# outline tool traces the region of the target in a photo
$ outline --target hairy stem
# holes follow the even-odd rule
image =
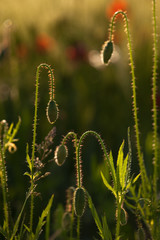
[[[153,175],[153,195],[154,215],[154,220],[153,235],[155,239],[158,239],[158,227],[157,208],[157,190],[158,170],[158,135],[157,116],[157,107],[156,103],[157,85],[156,81],[157,69],[157,57],[158,53],[157,46],[157,31],[156,12],[156,0],[152,0],[152,5],[153,25],[153,64],[152,83],[152,91],[153,111],[153,116],[152,114],[153,120],[153,162],[154,166]]]
[[[154,0],[152,2],[153,8],[152,6],[153,18],[153,49],[154,53],[153,60],[153,67],[152,86],[152,91],[153,109],[153,141],[154,159],[153,161],[154,165],[153,184],[154,198],[154,202],[156,202],[157,198],[157,177],[158,169],[157,171],[158,161],[158,143],[157,124],[157,109],[156,100],[157,86],[156,82],[157,66],[157,33],[156,14],[156,1]]]
[[[33,218],[34,200],[34,192],[33,194],[34,186],[34,168],[35,150],[36,143],[37,127],[37,120],[38,104],[38,100],[39,84],[39,80],[40,72],[41,68],[45,68],[48,70],[49,74],[49,89],[50,99],[51,101],[54,97],[54,78],[53,73],[51,68],[48,64],[44,63],[42,63],[37,67],[36,78],[36,82],[35,99],[35,107],[34,114],[33,131],[33,137],[32,146],[32,150],[31,165],[32,163],[31,172],[31,192],[32,190],[31,198],[30,215],[30,232],[32,233],[33,222]]]
[[[115,240],[119,240],[120,228],[120,221],[121,207],[121,202],[120,204],[119,199],[117,199],[117,216],[116,229]]]
[[[7,190],[8,192],[7,184],[7,180],[6,169],[5,162],[4,151],[2,150],[1,141],[0,144],[0,163],[1,179],[2,193],[3,197],[3,201],[4,215],[6,225],[6,229],[8,237],[9,240],[9,238],[9,210],[8,203]]]
[[[77,187],[81,187],[82,185],[82,179],[81,166],[79,153],[78,148],[78,143],[77,134],[73,132],[70,132],[63,138],[62,143],[63,145],[67,139],[72,136],[73,137],[74,137],[75,144],[76,156],[76,163],[77,179]]]
[[[86,136],[91,135],[95,136],[98,141],[99,142],[102,149],[105,157],[107,161],[107,164],[108,162],[110,168],[111,168],[110,163],[109,157],[107,153],[106,148],[101,137],[97,132],[90,130],[88,131],[85,132],[85,134],[84,132],[80,138],[78,148],[78,157],[80,157],[80,153],[82,144],[83,141]]]
[[[135,126],[136,144],[140,170],[141,171],[141,175],[143,190],[145,196],[146,194],[146,188],[148,180],[146,171],[141,150],[140,141],[138,119],[137,106],[136,87],[136,82],[134,66],[133,55],[132,51],[131,40],[128,23],[128,19],[126,13],[122,11],[117,11],[113,16],[112,21],[111,19],[110,36],[110,40],[111,40],[113,36],[113,32],[115,19],[119,13],[120,14],[123,16],[125,23],[125,28],[127,35],[128,44],[129,54],[130,65],[131,69],[132,81],[133,102],[133,110]]]

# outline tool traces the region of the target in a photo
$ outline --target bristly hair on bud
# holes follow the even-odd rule
[[[50,124],[54,124],[58,118],[59,114],[59,110],[57,104],[55,100],[49,100],[46,111],[46,115],[48,120]]]
[[[110,39],[109,41],[107,41],[103,44],[101,52],[101,57],[104,64],[109,64],[109,62],[113,53],[113,43]]]
[[[57,147],[55,151],[55,155],[54,158],[56,163],[57,163],[58,166],[62,166],[64,163],[68,155],[68,150],[66,146],[67,145],[62,144],[58,146]]]
[[[77,187],[74,193],[73,202],[74,209],[76,216],[81,217],[84,213],[86,205],[86,192],[84,188],[82,187]]]

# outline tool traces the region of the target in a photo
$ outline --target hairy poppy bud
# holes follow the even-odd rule
[[[62,163],[64,163],[66,158],[67,158],[68,154],[68,151],[66,146],[62,144],[63,145],[57,146],[57,147],[55,151],[55,161],[59,167],[60,166],[64,164]]]
[[[86,196],[85,189],[82,187],[78,188],[80,187],[76,188],[75,193],[74,191],[74,196],[73,201],[75,214],[79,217],[81,217],[83,214],[85,209],[86,203]]]
[[[111,58],[113,51],[113,42],[111,41],[107,41],[103,44],[101,53],[102,55],[102,61],[105,63],[103,64],[108,64],[108,63]]]
[[[48,103],[46,111],[47,118],[50,124],[56,123],[55,122],[58,118],[58,114],[59,112],[58,107],[55,100],[50,100]]]

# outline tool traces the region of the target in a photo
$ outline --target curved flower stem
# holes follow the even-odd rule
[[[131,71],[132,79],[132,83],[133,101],[133,110],[135,126],[135,131],[136,139],[137,151],[139,163],[140,170],[141,174],[142,184],[144,195],[146,195],[146,191],[148,180],[146,171],[141,150],[139,133],[138,116],[137,110],[137,106],[136,87],[136,82],[133,57],[132,51],[131,40],[128,23],[128,19],[126,13],[122,11],[117,11],[113,16],[111,21],[110,34],[109,38],[112,40],[114,27],[115,18],[116,18],[118,14],[121,14],[123,16],[125,23],[125,28],[127,36],[128,44],[129,56]]]
[[[76,157],[76,163],[77,179],[77,187],[81,187],[82,185],[82,181],[81,166],[80,159],[78,153],[78,143],[77,134],[73,132],[70,132],[63,138],[62,143],[63,145],[69,137],[73,136],[74,138],[75,143]]]
[[[32,190],[31,199],[30,216],[30,233],[32,233],[33,217],[34,200],[34,196],[33,192],[34,188],[34,168],[35,150],[36,143],[37,127],[37,120],[38,104],[38,100],[39,84],[40,72],[41,68],[45,68],[48,70],[49,76],[49,90],[50,100],[53,100],[54,98],[54,78],[53,73],[51,68],[48,64],[44,63],[42,63],[37,67],[36,78],[36,83],[35,100],[35,110],[34,114],[33,131],[33,136],[32,147],[31,168],[31,192]]]
[[[82,144],[82,143],[84,139],[87,135],[91,135],[95,136],[98,141],[99,142],[102,149],[105,157],[107,161],[107,164],[108,162],[110,168],[111,168],[110,163],[109,157],[107,153],[106,148],[101,137],[97,132],[90,130],[89,130],[84,133],[82,135],[79,140],[78,151],[78,158],[80,158],[80,152]]]
[[[78,151],[78,143],[77,134],[73,132],[69,132],[64,138],[63,137],[62,144],[65,144],[66,140],[70,137],[72,136],[73,137],[75,142],[74,141],[76,153],[76,164],[77,180],[77,186],[79,189],[82,185],[82,180],[81,165],[80,159]],[[80,238],[80,217],[77,217],[77,240],[81,239]],[[72,233],[73,229],[71,229],[70,235],[70,239],[72,239]],[[74,212],[72,212],[72,225],[73,223],[73,219],[74,215],[73,217]]]

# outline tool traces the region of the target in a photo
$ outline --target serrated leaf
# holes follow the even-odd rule
[[[118,152],[117,163],[116,175],[117,177],[117,188],[118,192],[120,189],[120,185],[122,188],[123,184],[123,155],[124,157],[123,151],[124,145],[124,141],[123,141],[120,147]]]
[[[97,227],[99,231],[99,235],[100,235],[102,239],[104,239],[103,232],[103,230],[102,225],[96,210],[91,198],[88,192],[86,191],[88,199],[88,203],[89,207],[91,210],[91,212]]]
[[[107,223],[106,217],[105,215],[102,219],[103,227],[103,232],[104,240],[112,240],[112,236]]]
[[[117,182],[116,173],[114,165],[113,156],[111,150],[110,153],[109,158],[110,162],[110,166],[111,170],[110,168],[111,171],[113,182],[115,189],[117,189]]]
[[[104,176],[102,172],[101,171],[101,175],[103,182],[108,189],[113,193],[116,198],[117,198],[117,195],[115,190],[114,189],[108,182]]]
[[[130,128],[128,128],[128,156],[129,160],[128,158],[127,172],[127,179],[131,178],[130,177],[131,168],[132,156],[131,139],[130,141]]]
[[[127,183],[129,179],[127,179],[127,169],[128,161],[129,157],[128,159],[128,153],[125,159],[124,158],[123,167],[122,181],[122,185],[120,186],[122,186],[122,190],[125,188],[126,184]]]
[[[35,238],[33,239],[37,240],[41,232],[42,228],[46,221],[45,220],[45,219],[47,216],[49,212],[52,205],[54,195],[52,195],[46,207],[43,211],[40,218],[39,217],[39,221],[36,229]]]

